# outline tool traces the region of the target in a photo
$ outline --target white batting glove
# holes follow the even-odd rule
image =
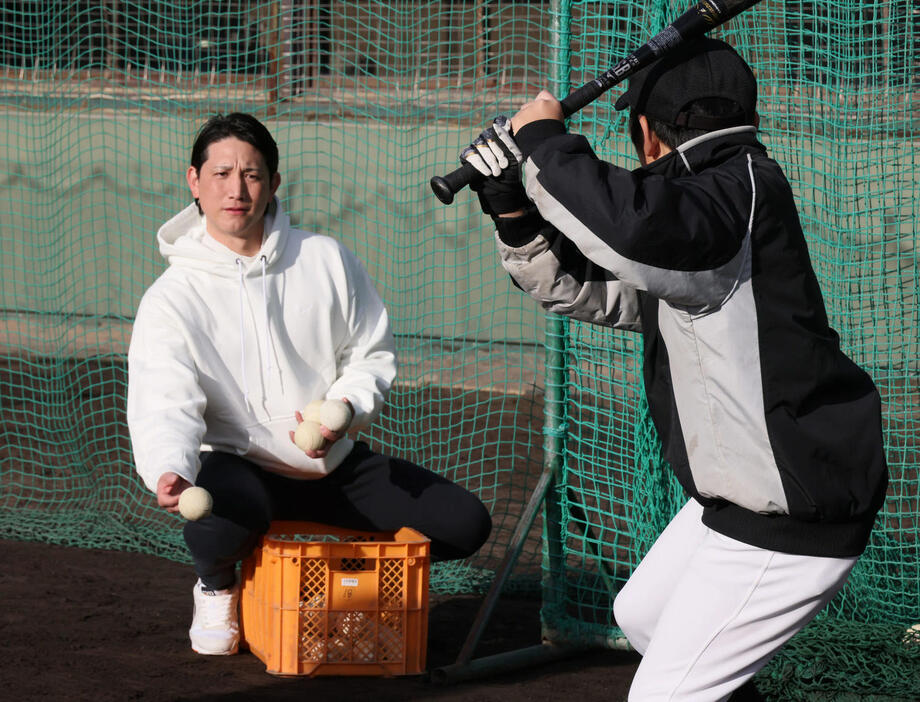
[[[510,121],[505,115],[498,115],[490,127],[483,131],[473,143],[461,152],[461,159],[469,163],[481,174],[486,177],[492,176],[497,177],[510,166],[518,164],[522,161],[522,154],[510,132]]]
[[[510,120],[503,115],[496,118],[491,126],[482,132],[472,144],[461,152],[460,159],[474,167],[482,177],[470,182],[470,187],[477,193],[483,212],[494,217],[521,211],[530,206],[521,178],[521,168],[522,154],[510,133]]]

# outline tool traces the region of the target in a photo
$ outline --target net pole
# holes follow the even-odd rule
[[[544,412],[544,458],[547,471],[551,477],[544,504],[543,538],[544,546],[541,585],[542,605],[544,609],[559,611],[564,607],[565,590],[562,497],[561,485],[564,480],[565,457],[568,427],[567,418],[567,352],[569,327],[568,320],[560,315],[552,315],[547,318],[545,369],[546,385]],[[568,93],[571,62],[571,0],[552,0],[552,64],[555,70],[552,79],[554,95],[562,95]],[[547,640],[549,632],[544,624],[542,634]]]
[[[273,116],[277,114],[278,106],[281,97],[280,84],[282,80],[283,64],[283,26],[281,0],[275,0],[267,7],[267,27],[269,42],[268,60],[269,72],[267,83],[269,103],[268,108],[268,113]]]
[[[560,608],[564,599],[564,556],[562,530],[561,485],[566,447],[567,421],[567,369],[568,321],[560,315],[549,315],[547,319],[544,356],[546,385],[544,396],[544,466],[542,474],[520,519],[513,540],[455,663],[433,670],[431,677],[433,682],[446,685],[565,658],[585,650],[588,646],[567,644],[554,646],[544,625],[542,633],[543,643],[473,660],[472,655],[497,601],[504,583],[520,552],[520,546],[529,530],[542,503],[544,516],[543,527],[544,549],[541,584],[542,604]],[[551,8],[553,22],[551,34],[554,40],[552,63],[555,68],[552,84],[554,94],[564,94],[568,89],[571,54],[571,0],[553,0]]]

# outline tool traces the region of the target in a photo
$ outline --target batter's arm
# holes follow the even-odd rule
[[[539,302],[548,311],[583,321],[639,332],[641,325],[637,291],[588,259],[563,235],[533,210],[521,217],[505,220],[496,220],[496,241],[503,266],[520,289]]]

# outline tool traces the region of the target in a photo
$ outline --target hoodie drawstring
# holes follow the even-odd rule
[[[266,370],[269,374],[272,369],[272,354],[271,333],[269,321],[269,307],[267,291],[266,273],[267,259],[264,254],[260,256],[261,267],[263,307],[265,331],[265,349],[264,354],[266,365]]]
[[[246,371],[245,344],[245,326],[244,322],[245,314],[245,278],[243,259],[237,258],[235,262],[237,266],[239,279],[239,324],[241,376],[245,403],[249,406],[249,389]],[[267,259],[266,255],[260,255],[261,269],[261,279],[264,325],[265,325],[264,356],[267,374],[273,369],[272,359],[273,344],[271,334],[269,315],[269,300],[267,288]]]
[[[239,277],[238,295],[239,301],[239,326],[241,377],[243,386],[245,404],[249,407],[249,392],[248,381],[246,371],[244,322],[245,304],[244,273],[242,260],[238,257],[236,261]]]

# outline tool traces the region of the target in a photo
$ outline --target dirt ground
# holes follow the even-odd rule
[[[576,694],[582,702],[624,700],[638,661],[633,653],[601,651],[449,685],[429,681],[426,676],[281,678],[266,673],[264,663],[248,652],[230,658],[199,656],[190,650],[187,633],[192,611],[191,590],[195,577],[189,565],[137,553],[64,547],[0,539],[0,699],[19,700],[167,701],[242,700],[499,700],[503,702],[557,700]],[[122,393],[127,373],[123,361],[68,362],[63,372],[47,362],[0,362],[1,427],[31,426],[47,404],[47,389],[62,372],[68,386],[84,392],[70,404],[82,407],[75,444],[81,448],[76,463],[52,447],[41,438],[61,432],[55,423],[0,446],[0,457],[10,465],[29,467],[20,487],[5,494],[2,507],[46,503],[69,477],[67,499],[79,489],[95,496],[139,490],[120,471],[128,471],[130,452],[124,423]],[[493,506],[495,548],[484,548],[476,566],[493,568],[543,467],[539,441],[532,436],[542,416],[539,393],[531,397],[486,392],[458,394],[426,386],[402,389],[405,405],[430,409],[425,446],[449,442],[455,452],[467,451],[471,466],[511,465],[514,480],[472,478],[482,498]],[[455,662],[480,607],[482,596],[431,596],[427,660],[429,672]],[[474,655],[476,659],[540,644],[539,598],[508,595],[498,603]],[[416,426],[411,417],[403,417],[397,408],[389,426]],[[538,550],[539,529],[535,525],[524,551]],[[392,434],[375,437],[386,445],[400,445]],[[151,519],[148,507],[136,507],[145,511],[137,520]],[[125,510],[122,499],[111,508]],[[415,457],[428,466],[428,456]]]
[[[96,702],[258,700],[373,700],[379,702],[410,700],[532,702],[566,699],[612,702],[624,700],[639,658],[635,654],[617,651],[594,651],[574,657],[451,684],[438,684],[426,676],[282,678],[268,674],[260,660],[248,652],[232,657],[201,657],[190,650],[187,635],[191,612],[191,589],[194,579],[190,566],[147,555],[0,540],[0,697],[20,701],[92,700]],[[482,602],[480,596],[433,596],[429,605],[428,671],[454,663]],[[539,602],[536,598],[506,596],[501,599],[475,652],[476,659],[540,643]]]

